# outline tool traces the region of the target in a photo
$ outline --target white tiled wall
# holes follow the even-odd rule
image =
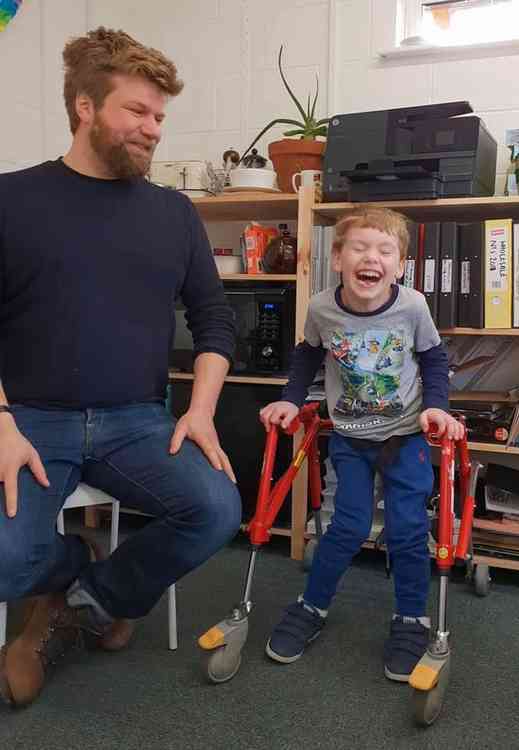
[[[71,140],[62,99],[62,70],[61,51],[67,39],[100,25],[124,29],[146,43],[157,47],[173,58],[186,85],[181,95],[171,103],[157,159],[210,159],[218,164],[224,149],[232,146],[242,151],[265,124],[276,117],[295,118],[298,113],[281,84],[277,68],[277,49],[284,44],[284,69],[291,85],[302,100],[314,91],[316,73],[320,87],[318,115],[464,99],[470,100],[500,144],[498,163],[498,190],[502,185],[509,154],[503,143],[505,128],[519,126],[519,90],[513,78],[519,58],[513,55],[437,61],[419,60],[380,62],[377,53],[394,45],[397,0],[185,0],[73,0],[34,0],[24,3],[15,19],[0,36],[0,58],[2,66],[2,117],[0,121],[0,172],[63,154]],[[268,143],[290,126],[276,126],[260,141],[259,150],[265,154]]]
[[[67,39],[102,24],[108,27],[122,28],[145,43],[158,47],[174,60],[185,83],[183,93],[170,104],[162,142],[157,153],[157,159],[210,159],[219,164],[224,150],[231,146],[242,151],[263,126],[276,116],[292,118],[298,113],[281,85],[276,66],[278,46],[285,45],[284,61],[286,73],[295,90],[303,100],[314,90],[316,72],[320,81],[320,115],[327,113],[328,38],[328,0],[192,0],[148,0],[73,0],[39,0],[24,4],[15,18],[0,37],[0,52],[3,71],[16,71],[16,75],[2,77],[3,116],[0,120],[0,170],[4,171],[58,156],[67,149],[70,138],[62,97],[62,49]],[[265,153],[267,143],[288,126],[271,131],[259,146]]]
[[[376,53],[394,46],[397,8],[398,0],[332,0],[334,20],[333,31],[331,36],[335,71],[330,89],[330,108],[335,113],[340,113],[459,100],[468,100],[498,142],[496,192],[503,193],[504,179],[510,153],[504,145],[505,128],[519,128],[519,89],[514,83],[514,76],[519,60],[519,55],[498,56],[490,51],[481,57],[457,55],[457,59],[450,59],[430,61],[424,58],[381,62]]]

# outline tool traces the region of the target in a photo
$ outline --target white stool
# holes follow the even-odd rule
[[[57,519],[57,529],[59,533],[64,534],[64,520],[63,511],[67,509],[111,504],[112,508],[110,539],[110,552],[113,552],[118,545],[119,523],[120,502],[102,491],[80,482],[76,489],[67,499]],[[175,583],[168,588],[168,609],[169,649],[174,650],[178,648],[176,607],[176,594]],[[6,637],[7,602],[0,602],[0,647],[4,645]]]

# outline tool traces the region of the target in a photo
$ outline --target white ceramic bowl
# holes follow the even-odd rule
[[[214,256],[216,265],[221,274],[237,274],[243,272],[243,268],[241,256],[233,255],[225,256],[223,255]]]
[[[272,169],[264,168],[242,168],[238,167],[230,171],[230,182],[232,187],[255,188],[267,188],[272,189],[277,188],[277,175]]]

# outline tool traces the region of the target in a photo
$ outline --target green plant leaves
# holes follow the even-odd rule
[[[319,79],[316,74],[316,89],[314,97],[311,104],[310,93],[307,98],[307,111],[305,111],[293,92],[284,74],[282,67],[282,59],[283,45],[281,45],[278,56],[278,66],[282,81],[286,89],[297,108],[302,118],[301,122],[296,120],[284,118],[277,118],[268,123],[243,153],[239,163],[241,163],[243,159],[265,133],[272,127],[277,124],[289,124],[297,126],[296,128],[283,133],[285,137],[296,136],[300,136],[306,139],[314,139],[318,136],[327,136],[327,124],[330,118],[323,118],[317,121],[315,119],[315,112],[319,91]]]
[[[284,74],[281,65],[281,61],[283,48],[282,44],[279,51],[278,60],[278,66],[281,77],[284,84],[290,96],[296,105],[296,106],[302,117],[305,124],[308,117],[295,95],[292,91]]]

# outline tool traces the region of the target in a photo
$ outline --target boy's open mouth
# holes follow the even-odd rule
[[[355,275],[357,280],[361,282],[362,285],[367,287],[372,286],[379,282],[383,275],[379,272],[374,270],[362,270],[355,273]]]

